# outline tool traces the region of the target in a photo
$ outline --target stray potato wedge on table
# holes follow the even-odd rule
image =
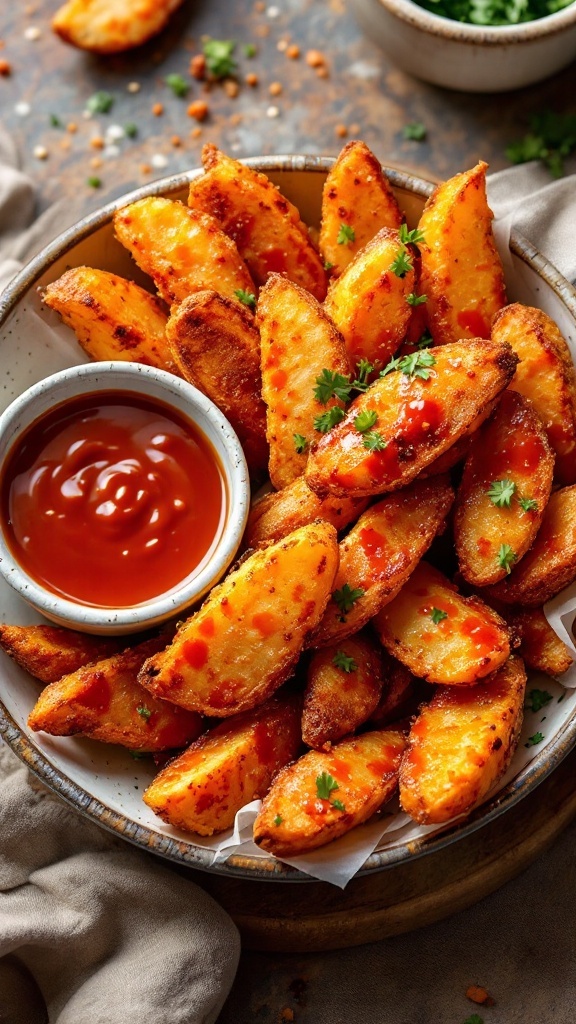
[[[527,667],[554,677],[560,676],[570,668],[574,660],[572,655],[567,647],[549,624],[541,608],[525,608],[503,605],[500,613],[520,638],[518,652]]]
[[[420,562],[398,595],[377,614],[373,622],[382,644],[390,654],[405,664],[414,675],[429,682],[459,686],[470,686],[499,668],[510,654],[510,632],[504,620],[478,597],[463,597],[445,576],[426,562]]]
[[[494,240],[491,223],[493,215],[487,203],[485,182],[487,166],[482,160],[473,169],[457,175],[437,187],[426,203],[418,227],[421,238],[418,243],[421,255],[421,294],[426,295],[430,331],[436,345],[451,343],[467,338],[489,338],[493,318],[507,302],[502,264]]]
[[[220,724],[206,733],[163,769],[142,795],[145,803],[165,821],[180,829],[207,836],[225,830],[233,824],[237,811],[246,804],[265,794],[278,771],[297,756],[301,747],[300,718],[301,702],[298,697],[272,698],[259,707]]]
[[[512,656],[497,672],[474,688],[440,687],[427,705],[423,707],[409,734],[407,749],[400,768],[400,801],[403,808],[414,820],[422,824],[442,823],[471,810],[483,799],[506,770],[516,748],[522,725],[526,675],[522,659]]]
[[[299,527],[308,525],[318,519],[331,523],[337,530],[341,530],[356,519],[367,508],[368,498],[342,498],[329,496],[322,500],[309,488],[302,475],[280,491],[268,493],[258,500],[251,508],[243,542],[244,548],[257,547],[278,540]]]
[[[366,496],[393,491],[405,486],[457,441],[484,410],[488,413],[492,401],[507,385],[514,374],[517,358],[508,345],[495,344],[488,340],[474,339],[452,345],[429,349],[391,362],[381,377],[352,403],[344,420],[332,428],[311,450],[306,471],[307,484],[322,498],[328,494]]]
[[[52,20],[52,28],[64,41],[81,49],[101,54],[109,54],[121,52],[140,46],[164,28],[170,16],[181,4],[183,0],[122,0],[122,4],[116,0],[68,0],[55,13]]]
[[[367,720],[378,704],[382,689],[381,650],[369,634],[363,633],[349,638],[341,643],[316,652],[312,658],[308,667],[302,719],[302,738],[309,747],[320,749],[353,732]]]
[[[319,247],[325,262],[329,265],[332,278],[339,276],[360,250],[384,227],[398,229],[402,221],[402,215],[393,191],[380,163],[370,149],[362,141],[351,141],[345,145],[328,174],[323,189]]]
[[[371,817],[396,791],[400,761],[405,747],[405,741],[401,733],[391,730],[370,732],[341,741],[328,752],[312,750],[280,772],[265,799],[254,825],[254,841],[263,849],[278,856],[290,857],[325,845]]]
[[[257,286],[263,285],[271,272],[281,273],[310,292],[318,301],[322,301],[326,295],[327,279],[323,264],[296,207],[280,193],[267,176],[224,154],[213,143],[203,146],[202,159],[205,173],[193,179],[190,186],[188,202],[192,209],[205,212],[216,219],[224,231],[236,244]]]
[[[508,575],[509,567],[503,548],[514,553],[515,561],[519,561],[531,546],[540,526],[551,491],[554,467],[554,457],[540,419],[531,403],[511,389],[502,394],[495,412],[473,436],[455,503],[454,540],[461,574],[468,583],[479,587],[494,583]]]
[[[51,625],[32,625],[24,626],[4,624],[0,623],[0,647],[19,665],[37,679],[46,684],[52,683],[84,666],[111,656],[126,646],[127,638],[93,636],[68,629]]]
[[[146,661],[138,677],[142,685],[157,696],[193,710],[223,718],[254,707],[261,703],[290,676],[308,636],[321,618],[330,594],[338,562],[338,548],[335,528],[327,523],[317,522],[301,528],[274,544],[249,556],[212,591],[200,610],[183,624],[170,647]]]

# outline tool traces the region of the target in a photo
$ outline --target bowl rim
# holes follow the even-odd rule
[[[376,0],[388,13],[402,21],[431,35],[440,37],[447,40],[466,44],[496,47],[501,46],[507,47],[514,44],[535,42],[558,34],[570,26],[576,26],[576,0],[572,1],[567,7],[539,19],[512,25],[486,26],[453,20],[423,8],[414,0]]]
[[[199,870],[257,881],[316,883],[316,879],[276,859],[267,859],[233,853],[224,862],[212,864],[213,853],[188,841],[179,840],[155,831],[107,807],[53,765],[20,729],[0,700],[0,734],[19,758],[54,792],[87,818],[138,847],[152,852],[168,860]],[[504,788],[472,813],[463,824],[457,822],[438,835],[371,854],[355,877],[366,875],[442,850],[457,839],[464,838],[495,819],[530,793],[552,772],[576,744],[576,716],[564,724],[550,743]],[[203,169],[197,169],[161,178],[114,200],[71,226],[35,255],[15,277],[0,297],[0,329],[23,296],[49,268],[52,263],[98,228],[105,227],[117,209],[146,196],[182,191]],[[576,322],[576,290],[548,259],[518,232],[511,231],[510,250],[535,270],[567,307]],[[280,155],[247,158],[242,162],[265,173],[303,171],[325,175],[333,165],[335,158],[322,156]],[[435,184],[405,171],[384,165],[384,170],[393,186],[426,199],[435,188]]]

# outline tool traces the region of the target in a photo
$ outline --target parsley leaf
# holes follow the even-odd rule
[[[86,109],[93,114],[108,113],[111,109],[114,103],[114,97],[108,92],[101,90],[96,92],[87,100]]]
[[[294,433],[293,436],[295,450],[298,454],[302,454],[308,449],[309,443],[305,436],[298,433]]]
[[[427,301],[427,295],[422,295],[418,296],[413,292],[406,296],[406,300],[409,305],[413,307],[419,306]]]
[[[327,433],[331,428],[344,419],[346,414],[344,410],[338,406],[334,406],[315,418],[314,421],[314,429],[321,433]]]
[[[334,799],[331,803],[332,806],[336,809],[342,812],[345,812],[345,805],[338,799]]]
[[[510,508],[512,499],[516,490],[516,485],[511,479],[505,479],[493,481],[486,493],[494,505],[500,508]]]
[[[254,309],[256,306],[256,296],[252,293],[241,288],[234,291],[234,295],[239,299],[239,301],[248,307]]]
[[[553,697],[548,691],[542,690],[535,688],[529,692],[526,704],[527,709],[532,711],[537,712],[543,708],[552,701]]]
[[[321,799],[329,799],[332,792],[339,789],[339,786],[336,780],[327,772],[323,771],[316,779],[316,784],[317,796]]]
[[[283,820],[279,813],[277,814],[273,820],[273,824],[278,827],[282,822]]]
[[[542,742],[545,736],[540,732],[536,732],[536,733],[529,737],[526,743],[525,742],[525,747],[529,748],[530,747],[538,744]]]
[[[338,650],[331,661],[333,665],[348,674],[358,669],[357,664],[351,656],[347,656],[344,651]]]
[[[138,706],[136,710],[141,717],[147,721],[151,716],[152,712],[145,706]]]
[[[534,511],[538,510],[538,502],[534,499],[526,497],[519,497],[518,501],[521,507],[524,512]]]
[[[416,348],[419,350],[426,349],[434,345],[434,341],[431,335],[427,330],[421,336],[416,343]]]
[[[569,113],[563,114],[550,111],[543,111],[532,116],[530,123],[530,131],[520,140],[508,146],[505,153],[510,162],[516,164],[539,159],[547,166],[553,177],[560,177],[564,172],[564,158],[576,150],[576,114]],[[548,1],[547,8],[538,17],[551,12],[552,2]],[[555,11],[566,4],[560,2],[559,6],[554,6]],[[543,0],[532,0],[534,5]]]
[[[58,116],[54,114],[50,114],[49,118],[51,126],[57,128],[63,127],[62,122]]]
[[[332,597],[341,613],[340,617],[340,621],[345,622],[347,613],[350,611],[357,600],[364,596],[365,592],[362,588],[351,588],[347,582],[341,588],[334,591]]]
[[[368,378],[374,369],[373,364],[363,357],[357,364],[357,377],[352,383],[351,387],[356,390],[362,392],[366,391],[369,386]]]
[[[333,269],[334,265],[333,263],[329,261],[325,261],[323,265],[324,266],[324,270],[327,272]]]
[[[248,58],[252,58],[256,56],[257,50],[257,46],[253,43],[248,43],[244,45],[243,50],[244,55]]]
[[[92,176],[87,179],[87,184],[92,188],[96,189],[101,187],[102,183],[101,179],[96,176]]]
[[[350,398],[351,385],[348,377],[328,369],[324,368],[321,373],[316,379],[316,386],[313,393],[318,402],[324,405],[332,398],[336,397],[344,402],[348,402]]]
[[[399,233],[400,241],[405,244],[417,244],[425,240],[424,238],[424,234],[417,228],[409,230],[406,224],[402,223],[399,229]]]
[[[233,56],[236,45],[235,40],[222,40],[208,39],[203,46],[203,52],[208,70],[213,77],[217,79],[222,79],[234,75],[237,69],[237,63]]]
[[[387,443],[379,432],[375,431],[370,431],[365,433],[363,439],[363,447],[371,451],[379,451],[383,450],[387,447]]]
[[[430,616],[435,626],[448,617],[448,615],[446,612],[435,607],[433,607],[431,611]]]
[[[415,141],[423,141],[426,137],[427,131],[425,125],[421,122],[409,122],[404,125],[403,130],[403,135],[404,139]]]
[[[378,417],[377,411],[367,409],[358,414],[354,420],[354,427],[361,433],[366,433],[377,423]]]
[[[513,563],[517,561],[517,555],[508,544],[501,544],[497,555],[497,559],[500,567],[505,569],[508,574],[510,574]]]
[[[167,75],[164,81],[167,86],[171,89],[175,96],[183,99],[188,93],[189,89],[189,85],[181,75],[176,73]]]
[[[129,749],[128,752],[132,759],[137,760],[144,759],[150,755],[148,751],[135,750]]]
[[[429,379],[430,373],[430,368],[435,365],[436,360],[433,354],[426,350],[421,350],[412,353],[402,358],[399,363],[399,368],[403,374],[411,378],[415,376],[425,380]]]
[[[399,252],[390,266],[390,270],[399,278],[404,278],[405,276],[413,267],[412,261],[408,252],[404,249]]]
[[[462,1024],[484,1024],[484,1020],[477,1014],[473,1012]]]
[[[387,376],[390,372],[394,371],[400,368],[401,357],[392,357],[388,364],[380,372],[379,376],[383,377]]]
[[[138,134],[138,128],[135,123],[129,122],[124,127],[125,135],[129,138],[135,138]]]
[[[355,241],[355,232],[353,228],[345,223],[341,223],[337,237],[337,244],[342,245],[347,245]]]

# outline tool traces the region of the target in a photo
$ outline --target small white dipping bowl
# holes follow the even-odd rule
[[[31,426],[58,405],[74,398],[106,392],[131,393],[159,401],[199,429],[216,453],[223,474],[226,493],[223,525],[211,551],[195,570],[168,591],[138,604],[117,608],[104,608],[84,604],[55,594],[30,576],[17,561],[7,541],[4,522],[0,531],[0,572],[18,595],[53,623],[96,634],[127,634],[157,625],[177,615],[204,596],[222,576],[237,552],[247,520],[250,498],[249,475],[242,448],[233,428],[214,403],[189,383],[165,371],[141,364],[124,362],[98,362],[74,366],[50,376],[35,384],[16,398],[0,417],[0,480],[7,460],[18,441]]]
[[[430,12],[411,0],[353,0],[352,7],[362,28],[400,68],[423,80],[455,90],[490,93],[517,89],[539,81],[559,71],[576,58],[576,1],[560,11],[540,19],[515,25],[488,27],[451,20]]]

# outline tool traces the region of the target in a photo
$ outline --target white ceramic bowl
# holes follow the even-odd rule
[[[79,396],[109,393],[130,393],[158,400],[195,425],[209,442],[219,462],[224,480],[224,511],[213,544],[196,569],[168,591],[130,607],[112,608],[93,607],[61,596],[44,587],[23,568],[10,546],[3,521],[0,530],[0,573],[20,597],[52,622],[89,633],[110,634],[133,633],[159,624],[181,613],[206,594],[221,577],[235,556],[246,524],[250,498],[249,476],[242,448],[233,428],[214,403],[189,383],[165,371],[141,364],[122,362],[97,362],[74,366],[49,376],[29,388],[13,401],[0,417],[0,470],[27,430],[57,405]]]
[[[576,2],[556,13],[540,19],[516,25],[487,27],[454,21],[430,12],[410,0],[353,0],[352,7],[362,28],[385,52],[395,64],[416,77],[455,90],[490,93],[517,89],[539,81],[559,71],[576,58]]]

